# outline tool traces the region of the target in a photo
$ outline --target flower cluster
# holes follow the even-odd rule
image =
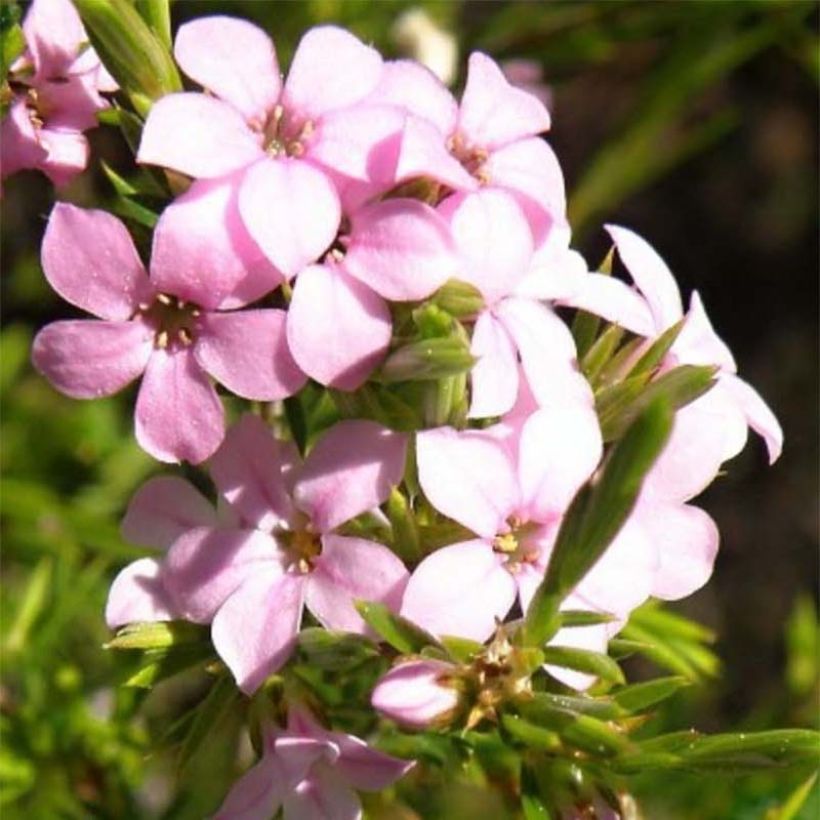
[[[174,44],[175,61],[200,90],[168,94],[155,102],[145,122],[137,160],[191,178],[158,218],[147,272],[125,225],[111,214],[60,203],[51,213],[42,248],[43,271],[52,287],[72,305],[98,318],[58,321],[42,329],[33,344],[34,365],[62,392],[83,400],[111,394],[142,376],[135,409],[135,438],[158,461],[205,464],[214,500],[177,475],[151,478],[133,498],[122,525],[125,539],[160,552],[126,566],[112,585],[106,613],[109,626],[178,620],[210,625],[211,643],[244,694],[254,695],[275,675],[286,676],[303,624],[380,639],[361,611],[365,601],[438,640],[461,639],[477,647],[470,663],[400,656],[372,692],[374,709],[408,728],[480,722],[508,697],[527,690],[532,673],[508,639],[540,588],[574,499],[597,480],[608,446],[619,439],[642,391],[669,394],[675,401],[674,429],[624,522],[604,553],[561,602],[562,609],[601,616],[556,630],[551,645],[600,652],[644,600],[686,597],[708,581],[718,546],[718,529],[707,513],[690,503],[743,447],[749,426],[765,439],[771,462],[781,453],[781,427],[758,394],[736,375],[735,362],[694,293],[687,312],[669,268],[647,242],[626,228],[609,226],[617,258],[632,282],[594,270],[572,249],[561,169],[544,136],[551,118],[540,99],[510,84],[491,57],[474,52],[460,100],[417,62],[388,60],[344,30],[328,25],[306,32],[283,81],[271,38],[252,24],[229,17],[206,17],[181,26]],[[286,817],[357,817],[361,807],[352,789],[382,789],[408,768],[348,735],[326,730],[294,701],[286,730],[267,725],[262,760],[239,781],[219,817],[266,818],[283,805]],[[45,159],[32,160],[59,182],[51,123],[73,122],[75,141],[99,103],[100,69],[89,50],[78,57],[79,22],[66,12],[64,42],[43,45],[41,16],[63,6],[36,0],[26,24],[32,66],[3,126],[28,134]],[[559,307],[611,323],[593,347],[581,350]],[[65,121],[31,113],[51,87],[85,94]],[[580,691],[594,683],[593,673],[546,661],[546,673]],[[262,404],[228,424],[217,384],[234,396]],[[684,374],[705,373],[701,390],[674,392]],[[4,173],[25,164],[8,142]]]

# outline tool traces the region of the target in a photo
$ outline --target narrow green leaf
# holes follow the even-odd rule
[[[610,696],[596,697],[581,695],[564,695],[546,692],[540,692],[539,696],[545,703],[549,703],[556,708],[563,709],[580,714],[585,714],[600,720],[609,721],[625,717],[627,713]]]
[[[679,335],[686,321],[685,317],[664,331],[653,343],[650,347],[638,360],[628,374],[633,377],[652,373],[662,362]]]
[[[610,693],[614,701],[628,712],[633,713],[639,712],[670,697],[683,687],[690,685],[690,681],[683,677],[671,676],[652,680],[640,683],[625,686]]]
[[[131,199],[125,197],[117,196],[111,204],[111,210],[119,215],[136,223],[146,228],[151,229],[155,226],[158,221],[159,217],[155,212]]]
[[[462,663],[466,663],[470,661],[484,649],[483,645],[475,641],[464,638],[453,636],[445,636],[441,638],[441,643],[451,658],[457,662]]]
[[[363,601],[356,601],[355,606],[361,617],[388,643],[401,653],[408,654],[417,653],[427,646],[442,647],[435,638],[419,627],[407,620],[393,613],[384,605],[379,603]]]
[[[616,662],[606,655],[589,650],[567,647],[550,645],[543,648],[544,663],[593,675],[609,682],[623,684],[625,680],[622,671]]]
[[[617,660],[621,660],[637,653],[641,653],[652,646],[644,642],[637,641],[620,638],[612,638],[608,644],[608,652],[610,656]]]
[[[144,664],[135,673],[131,674],[123,681],[123,685],[129,687],[150,689],[158,683],[194,666],[214,660],[216,656],[212,646],[208,643],[203,642],[178,646],[171,649],[145,651],[143,658]]]
[[[140,15],[156,35],[164,47],[170,51],[172,46],[170,16],[170,0],[135,0],[135,7]]]
[[[619,325],[611,325],[601,335],[590,348],[581,361],[581,369],[590,382],[594,383],[597,376],[613,355],[621,341],[625,331]]]
[[[378,650],[368,638],[351,633],[331,631],[323,628],[312,627],[301,630],[298,637],[299,648],[308,662],[322,669],[333,670],[347,669],[378,656]]]
[[[51,590],[53,565],[50,557],[43,557],[38,563],[30,575],[20,604],[15,614],[5,642],[4,649],[9,652],[18,652],[24,649],[31,631],[47,604]]]
[[[767,811],[764,820],[795,820],[809,798],[818,778],[818,774],[815,773],[797,787],[787,799],[780,807]]]
[[[616,616],[606,613],[576,610],[562,610],[560,614],[561,622],[561,627],[581,627],[599,625],[609,623],[617,620]]]
[[[101,166],[107,178],[118,194],[123,197],[147,196],[152,197],[165,198],[167,194],[152,175],[143,169],[136,176],[129,180],[122,176],[102,159]]]
[[[406,562],[415,563],[421,558],[419,534],[415,516],[404,494],[397,488],[393,488],[387,502],[387,514],[391,524],[393,536],[393,547],[396,554]]]
[[[669,404],[661,397],[647,407],[636,419],[623,437],[611,450],[599,476],[577,494],[570,507],[558,533],[548,569],[528,608],[522,638],[533,645],[541,645],[557,631],[560,619],[558,612],[560,603],[601,556],[618,532],[634,506],[644,477],[663,448],[671,430],[673,415]]]
[[[208,628],[185,621],[169,621],[167,622],[150,622],[130,624],[120,629],[114,638],[103,647],[107,649],[128,650],[140,650],[165,649],[186,644],[201,643],[209,643]]]

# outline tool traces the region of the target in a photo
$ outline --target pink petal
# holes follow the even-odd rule
[[[163,212],[154,232],[151,265],[152,282],[158,291],[174,295],[208,309],[237,306],[255,300],[276,288],[284,279],[268,260],[246,229],[238,208],[238,190],[244,178],[244,170],[216,180],[196,180],[183,195],[175,199]]]
[[[258,416],[246,413],[229,429],[221,446],[211,459],[209,471],[220,493],[241,515],[243,521],[257,529],[269,531],[276,527],[289,525],[293,517],[293,507],[286,488],[282,472],[284,455],[282,443],[274,438],[270,429]]]
[[[587,264],[581,255],[570,248],[571,230],[567,222],[560,222],[553,225],[543,239],[538,244],[531,260],[531,264],[527,273],[517,284],[514,293],[519,297],[546,300],[561,300],[572,296],[578,288],[581,281],[587,274]]]
[[[719,533],[715,522],[702,510],[694,506],[650,503],[642,503],[635,514],[657,550],[659,561],[651,591],[653,595],[665,600],[675,600],[688,596],[703,586],[710,579],[719,544]]]
[[[586,273],[577,280],[575,289],[571,296],[559,299],[561,304],[587,311],[636,334],[653,338],[656,332],[652,315],[646,302],[636,291],[621,281],[609,275],[594,273]]]
[[[312,28],[301,39],[293,58],[285,85],[283,100],[286,109],[295,112],[307,119],[314,119],[329,111],[349,106],[359,101],[374,89],[380,78],[382,63],[381,55],[374,49],[367,46],[346,30],[333,26],[326,25]]]
[[[382,603],[397,612],[409,574],[401,560],[385,546],[367,540],[329,534],[322,537],[322,552],[307,583],[306,604],[315,617],[327,628],[359,633],[367,632],[368,628],[355,609],[354,602],[360,600]]]
[[[115,578],[110,588],[105,611],[106,624],[112,629],[129,623],[166,621],[175,619],[175,615],[172,603],[159,578],[160,567],[159,562],[151,558],[143,558],[129,564]]]
[[[74,398],[89,399],[114,394],[138,377],[146,367],[153,352],[153,332],[141,322],[82,320],[55,321],[43,328],[33,340],[32,359],[35,366],[58,390]]]
[[[284,800],[284,815],[289,820],[361,820],[362,808],[358,797],[331,768],[317,766],[309,776],[288,793]]]
[[[89,147],[87,139],[81,133],[59,131],[55,129],[45,128],[40,131],[39,138],[40,143],[48,151],[48,158],[41,164],[41,169],[58,188],[65,186],[88,165]]]
[[[483,311],[479,316],[474,327],[471,344],[471,353],[478,359],[471,372],[471,402],[469,412],[469,418],[481,418],[504,415],[514,405],[518,389],[518,367],[516,351],[507,332],[490,311]]]
[[[334,741],[339,745],[341,753],[334,768],[345,781],[356,789],[366,791],[380,791],[387,788],[406,774],[415,764],[411,761],[402,760],[374,749],[357,737],[333,732]]]
[[[293,492],[295,503],[310,516],[316,531],[324,533],[370,509],[378,506],[386,500],[392,488],[400,483],[404,472],[407,442],[405,436],[394,432],[374,422],[365,420],[346,420],[337,423],[322,435],[311,451],[298,475]]]
[[[212,506],[202,494],[189,482],[176,476],[158,476],[150,479],[141,486],[131,499],[120,529],[122,536],[133,544],[159,548],[167,548],[186,531],[198,527],[212,527],[216,525],[216,513]]]
[[[456,431],[448,426],[417,433],[417,459],[419,482],[426,496],[436,509],[467,527],[477,534],[489,538],[506,531],[506,521],[519,502],[518,486],[513,466],[503,446],[480,431]]]
[[[265,31],[250,23],[230,16],[216,15],[194,20],[183,25],[178,30],[174,45],[174,55],[179,65],[186,74],[215,95],[230,103],[250,121],[255,120],[263,125],[267,113],[276,104],[281,88],[281,78],[273,44]]]
[[[513,86],[507,81],[498,65],[488,56],[480,52],[473,52],[469,57],[467,83],[462,97],[458,127],[471,143],[489,149],[499,147],[515,140],[531,136],[548,130],[550,126],[549,112],[541,101],[532,95]]]
[[[784,437],[782,429],[777,419],[768,406],[757,392],[747,383],[741,379],[729,373],[723,373],[719,382],[720,387],[725,388],[730,392],[749,424],[764,440],[768,449],[769,463],[774,463],[779,457],[782,451]]]
[[[273,755],[266,755],[254,766],[249,769],[232,787],[224,802],[215,816],[214,820],[268,820],[276,814],[289,787],[281,767],[281,763]]]
[[[70,0],[33,0],[23,22],[23,30],[27,47],[31,53],[38,75],[48,76],[65,74],[78,55],[83,45],[88,39],[79,16]]]
[[[447,223],[430,206],[414,200],[397,198],[375,203],[358,211],[352,218],[350,245],[343,263],[345,270],[367,285],[386,299],[397,301],[412,301],[426,298],[456,274],[456,259]]]
[[[245,310],[229,313],[208,313],[203,315],[194,353],[199,364],[230,391],[244,398],[260,401],[278,400],[294,394],[306,383],[306,377],[295,363],[288,348],[286,334],[286,312],[278,309]]]
[[[123,321],[130,318],[140,302],[150,298],[151,292],[147,276],[127,229],[121,221],[105,211],[82,209],[66,203],[57,203],[51,213],[42,243],[42,266],[49,283],[61,297],[77,307],[104,319]]]
[[[686,316],[686,320],[673,346],[672,350],[681,363],[709,365],[718,365],[724,372],[735,373],[737,368],[734,358],[728,347],[716,333],[707,315],[701,299],[696,290],[692,292],[689,311]]]
[[[552,223],[564,219],[566,212],[566,197],[563,173],[555,153],[542,138],[529,138],[516,141],[492,152],[483,167],[491,185],[504,188],[514,193],[523,209],[530,218],[530,222],[534,235],[545,234]]]
[[[47,150],[40,143],[37,132],[31,121],[25,98],[21,97],[13,102],[0,123],[0,142],[2,146],[2,168],[0,172],[3,179],[22,169],[39,168],[47,158]]]
[[[215,98],[200,93],[172,93],[154,102],[145,124],[137,156],[138,162],[170,168],[194,177],[217,177],[248,165],[264,156],[261,145],[261,136],[250,129],[240,113],[232,106]]]
[[[496,309],[496,315],[512,338],[518,350],[530,389],[537,400],[542,405],[559,403],[592,405],[592,390],[577,368],[575,344],[568,327],[547,307],[533,300],[517,298],[509,298],[502,301]]]
[[[620,257],[636,284],[648,302],[654,318],[657,332],[661,332],[676,323],[684,315],[678,285],[666,264],[656,251],[643,239],[631,230],[613,225],[604,226],[614,242]]]
[[[301,272],[296,282],[288,312],[287,337],[292,355],[303,371],[322,384],[345,390],[355,390],[365,381],[387,352],[392,334],[392,320],[387,306],[381,297],[337,266],[314,265]]]
[[[163,581],[177,608],[186,619],[201,623],[208,623],[229,596],[249,578],[284,574],[283,555],[276,542],[270,535],[254,530],[199,527],[188,531],[176,540],[167,553],[163,568]]]
[[[188,348],[174,349],[155,349],[150,356],[137,399],[135,411],[135,429],[137,440],[141,447],[158,460],[166,462],[188,461],[197,464],[209,457],[221,443],[224,433],[224,412],[220,399]]]
[[[377,103],[398,106],[407,113],[424,119],[436,128],[442,141],[454,131],[458,113],[458,104],[449,90],[426,66],[412,60],[403,59],[385,62],[377,85],[367,98],[367,103]]]
[[[454,240],[461,258],[461,273],[457,276],[475,285],[490,305],[511,293],[517,283],[527,272],[533,252],[533,238],[525,216],[513,198],[503,191],[491,188],[484,188],[476,192],[456,195],[445,200],[439,210],[449,222]]]
[[[341,217],[340,203],[332,184],[324,173],[306,162],[291,157],[256,163],[248,172],[240,190],[239,208],[247,229],[274,265],[289,278],[317,259],[328,249],[336,235]]]
[[[408,582],[401,608],[401,615],[437,635],[453,635],[483,642],[495,629],[496,619],[504,619],[515,599],[516,586],[511,575],[502,565],[503,560],[487,542],[475,540],[451,545],[438,550],[424,559],[415,570]]]
[[[288,659],[293,649],[301,620],[304,585],[304,576],[283,575],[260,568],[257,572],[246,578],[236,590],[227,598],[213,618],[212,637],[215,648],[232,673],[240,689],[249,695],[256,691],[266,678],[278,670]]]
[[[564,512],[581,486],[589,479],[599,463],[603,453],[603,443],[597,416],[591,407],[576,405],[545,407],[532,414],[523,426],[519,443],[518,472],[523,504],[533,520],[545,521]]]

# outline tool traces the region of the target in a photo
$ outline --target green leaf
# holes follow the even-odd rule
[[[385,605],[379,603],[363,601],[356,601],[355,606],[360,615],[380,636],[384,640],[398,651],[404,654],[413,654],[418,653],[424,648],[428,646],[442,647],[434,637],[416,625],[389,610]]]
[[[625,332],[619,325],[611,325],[595,342],[583,358],[581,362],[581,369],[591,383],[595,382],[597,376],[610,359],[620,343]]]
[[[610,696],[592,697],[584,695],[565,695],[547,692],[540,692],[539,698],[557,708],[580,714],[585,714],[598,719],[606,721],[616,720],[624,717],[628,714]]]
[[[155,212],[133,200],[125,197],[118,196],[113,201],[110,207],[113,212],[146,228],[153,229],[158,221],[159,217]]]
[[[683,687],[691,684],[685,677],[671,676],[652,680],[622,687],[609,693],[613,700],[620,706],[628,712],[633,713],[639,712],[670,697]]]
[[[657,337],[650,347],[638,360],[629,372],[630,377],[639,376],[652,373],[662,362],[678,337],[687,319],[683,318],[670,327]]]
[[[153,101],[166,94],[182,90],[181,81],[169,50],[143,20],[133,5],[126,0],[75,0],[74,3],[90,36],[93,45],[103,63],[130,99],[138,114],[145,116],[150,109]]]
[[[170,51],[172,47],[170,17],[170,0],[135,0],[134,5],[139,14],[155,34],[164,47]]]
[[[425,339],[399,348],[391,354],[373,378],[387,384],[398,382],[436,380],[468,372],[472,367],[476,360],[463,340],[453,337]]]
[[[387,514],[391,523],[393,538],[392,544],[395,552],[405,563],[416,563],[421,557],[419,534],[415,516],[405,496],[399,489],[394,487],[391,492],[387,502]]]
[[[543,647],[544,663],[593,675],[611,683],[625,683],[623,673],[616,661],[606,655],[589,650],[552,645]]]
[[[470,661],[484,649],[483,645],[475,641],[469,639],[453,636],[442,636],[441,643],[451,658],[459,663],[466,663]]]
[[[18,652],[24,649],[29,635],[36,622],[47,605],[51,591],[53,565],[50,557],[44,557],[39,562],[29,577],[21,602],[17,610],[2,649],[9,652]]]
[[[141,661],[143,665],[134,673],[127,676],[123,682],[123,686],[147,689],[153,688],[156,684],[194,666],[212,661],[216,658],[215,652],[209,643],[186,644],[169,649],[145,651]]]
[[[561,622],[561,627],[581,627],[598,625],[611,623],[617,620],[616,616],[606,613],[577,610],[562,610],[560,614]]]
[[[4,28],[0,34],[0,69],[2,72],[0,79],[4,79],[8,74],[9,68],[23,52],[25,48],[25,39],[22,28],[18,23],[14,23],[9,26]]]
[[[605,461],[601,474],[576,495],[560,528],[545,577],[539,586],[527,610],[522,638],[533,645],[541,645],[556,632],[560,622],[559,607],[561,602],[605,551],[631,512],[640,490],[643,479],[664,446],[671,430],[673,415],[669,404],[660,397],[645,409],[636,419],[621,440],[615,444]]]
[[[309,663],[323,669],[332,670],[349,669],[378,656],[378,650],[371,641],[364,637],[350,633],[333,631],[316,627],[302,629],[298,636],[299,648]]]
[[[105,645],[105,649],[130,650],[166,649],[186,644],[210,643],[208,628],[185,621],[169,621],[167,622],[150,622],[130,624],[120,629],[112,640]]]
[[[780,807],[768,810],[765,816],[764,820],[795,820],[809,798],[819,775],[815,773],[797,787],[784,803]]]

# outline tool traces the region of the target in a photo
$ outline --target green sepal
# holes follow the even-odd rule
[[[556,732],[538,725],[518,716],[510,714],[502,714],[501,723],[503,730],[507,732],[511,738],[533,749],[551,752],[559,751],[562,745],[560,735]]]
[[[456,337],[440,337],[417,341],[403,346],[391,353],[373,379],[386,384],[409,381],[428,381],[451,377],[469,371],[476,361],[465,342]]]
[[[665,700],[673,695],[682,688],[690,685],[690,681],[681,676],[670,676],[625,686],[611,692],[610,696],[616,703],[629,713],[636,713]]]
[[[606,655],[589,650],[562,646],[548,645],[541,650],[546,664],[574,670],[599,677],[607,682],[623,684],[625,680],[622,671],[615,660]]]
[[[383,604],[359,600],[355,602],[356,609],[365,622],[375,630],[381,638],[399,652],[405,654],[417,654],[424,648],[428,646],[443,648],[439,642],[431,635],[411,622],[392,612]]]
[[[430,297],[430,301],[451,315],[457,318],[467,318],[477,315],[485,306],[484,299],[480,292],[473,284],[457,279],[450,279]]]
[[[412,563],[420,560],[421,552],[418,528],[415,516],[406,497],[398,488],[393,487],[387,501],[387,514],[391,524],[393,537],[392,542],[393,550],[403,561]]]

